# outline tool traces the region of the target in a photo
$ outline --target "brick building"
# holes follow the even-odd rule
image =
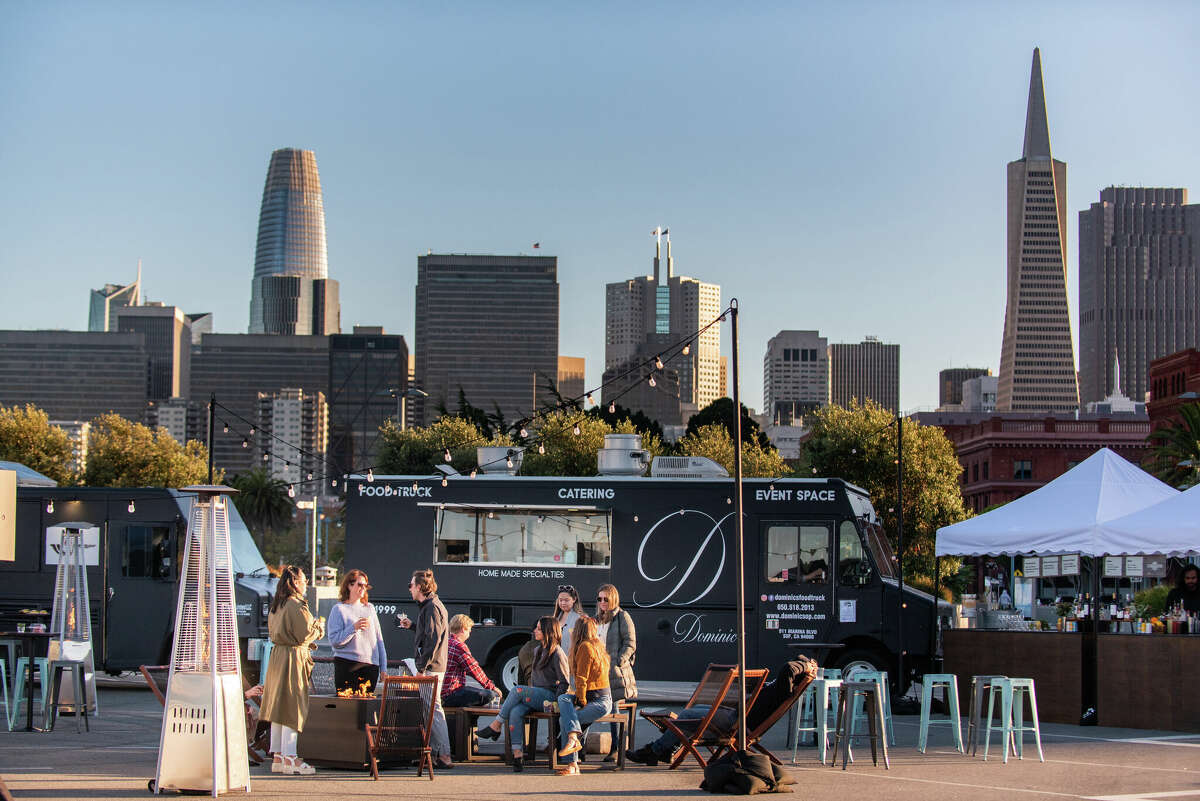
[[[1200,352],[1193,347],[1150,361],[1148,381],[1150,392],[1147,408],[1151,429],[1157,428],[1170,420],[1179,420],[1178,408],[1183,405],[1200,401]]]

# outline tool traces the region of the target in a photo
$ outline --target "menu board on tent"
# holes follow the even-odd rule
[[[1103,562],[1103,576],[1108,577],[1119,577],[1123,575],[1123,571],[1124,561],[1122,557],[1104,557]]]
[[[1042,557],[1041,562],[1041,576],[1046,577],[1056,576],[1060,575],[1059,568],[1059,556],[1053,556],[1051,557]]]
[[[1145,556],[1143,562],[1143,576],[1148,577],[1165,578],[1166,574],[1166,559],[1163,555]]]
[[[1143,576],[1143,566],[1144,560],[1142,556],[1127,556],[1124,558],[1125,566],[1125,575],[1131,577],[1139,577]]]
[[[1079,575],[1079,554],[1070,554],[1061,556],[1060,563],[1060,575]]]
[[[1022,570],[1024,577],[1029,578],[1041,577],[1041,559],[1038,557],[1024,557],[1023,560]]]

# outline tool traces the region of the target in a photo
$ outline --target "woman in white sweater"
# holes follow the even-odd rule
[[[343,576],[339,590],[340,602],[330,612],[327,625],[327,634],[334,656],[335,685],[337,690],[365,688],[368,692],[372,692],[380,676],[386,674],[387,657],[379,620],[374,606],[368,602],[369,579],[362,570],[352,569]]]
[[[562,647],[565,654],[570,652],[571,633],[577,620],[582,615],[583,611],[578,592],[572,585],[559,585],[553,617],[559,623],[562,634]]]

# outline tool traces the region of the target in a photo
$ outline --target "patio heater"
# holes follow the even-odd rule
[[[214,798],[224,791],[250,791],[244,704],[240,664],[229,525],[230,487],[205,485],[183,488],[198,495],[191,512],[184,551],[171,661],[153,790],[209,791]]]
[[[84,532],[96,530],[94,524],[83,522],[60,523],[61,532],[58,547],[58,560],[51,620],[50,639],[47,653],[49,660],[67,660],[84,663],[84,690],[89,713],[97,712],[93,651],[91,637],[91,620],[86,570]],[[71,681],[63,681],[59,689],[60,710],[78,714],[81,700],[74,697],[74,687]]]

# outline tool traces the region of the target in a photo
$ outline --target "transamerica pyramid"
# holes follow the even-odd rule
[[[997,410],[1003,412],[1074,412],[1080,404],[1066,288],[1066,163],[1052,158],[1043,85],[1040,51],[1034,48],[1022,158],[1008,164],[1007,300],[998,384]]]

